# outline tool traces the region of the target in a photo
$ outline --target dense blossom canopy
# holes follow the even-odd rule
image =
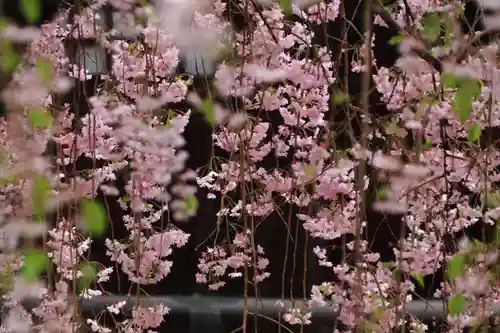
[[[327,301],[336,301],[331,314],[338,313],[336,332],[354,332],[357,328],[386,333],[405,325],[412,332],[425,332],[429,327],[404,307],[427,282],[426,276],[445,276],[434,297],[447,299],[446,332],[461,332],[465,327],[486,325],[500,299],[497,268],[496,223],[500,215],[500,151],[496,144],[500,119],[498,42],[488,34],[497,27],[495,0],[477,3],[485,11],[483,31],[466,28],[463,1],[409,0],[391,2],[345,1],[158,0],[154,2],[127,0],[95,0],[65,8],[38,29],[15,22],[3,27],[2,69],[13,72],[12,80],[2,93],[6,112],[0,120],[0,267],[2,290],[9,313],[1,323],[1,332],[72,332],[83,325],[95,333],[110,333],[112,327],[98,316],[79,317],[74,296],[89,298],[107,294],[111,275],[117,270],[126,276],[139,297],[142,287],[162,282],[183,261],[174,255],[193,240],[193,230],[206,228],[208,217],[197,215],[200,205],[216,207],[216,224],[195,247],[201,250],[194,279],[207,290],[221,292],[235,280],[243,286],[244,296],[257,295],[266,281],[279,281],[282,298],[294,296],[284,286],[286,280],[301,280],[305,307],[284,308],[279,321],[295,327],[315,322],[309,305],[327,306]],[[145,307],[138,302],[130,315],[123,311],[125,302],[106,307],[114,328],[128,333],[156,331],[170,310],[165,306]],[[104,48],[112,55],[106,72],[96,76],[80,55],[84,40]],[[284,249],[259,243],[258,229],[275,230],[276,224],[283,225]],[[185,135],[189,127],[201,114],[211,136]],[[96,263],[89,258],[93,246],[100,246],[111,264]],[[194,146],[208,146],[208,158],[201,165],[192,166],[197,157]],[[383,235],[385,250],[378,248],[376,230],[385,222],[391,235]],[[21,301],[31,296],[42,300],[32,311],[23,307]],[[271,258],[274,252],[285,253],[285,261],[293,260],[293,269]],[[107,228],[127,231],[119,237],[110,230],[101,238],[108,216],[113,221]],[[30,43],[20,59],[16,59],[14,44]],[[54,266],[45,279],[37,279],[47,260]],[[306,280],[310,266],[321,275],[321,281]],[[470,240],[463,233],[477,226],[480,236]],[[109,199],[120,212],[119,219],[110,217]],[[102,25],[112,7],[113,28]],[[305,240],[301,252],[297,250],[299,229]],[[247,310],[243,316],[243,333],[247,330]]]

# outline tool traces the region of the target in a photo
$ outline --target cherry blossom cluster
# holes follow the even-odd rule
[[[378,68],[376,58],[372,61],[375,85],[391,113],[388,127],[374,129],[375,136],[401,138],[410,135],[421,139],[420,148],[410,156],[411,163],[402,162],[406,151],[401,148],[401,139],[391,140],[387,151],[369,152],[358,145],[351,151],[355,159],[332,160],[332,147],[319,143],[329,129],[323,119],[331,96],[323,89],[333,82],[328,50],[318,49],[316,59],[299,56],[313,36],[312,31],[298,23],[287,23],[280,7],[269,5],[262,11],[252,6],[248,9],[255,23],[250,38],[248,32],[236,37],[238,54],[246,60],[241,66],[222,64],[216,74],[216,83],[220,94],[243,98],[246,112],[255,116],[240,129],[222,125],[214,135],[214,144],[237,158],[222,162],[218,168],[199,178],[199,185],[223,196],[238,192],[249,183],[259,190],[244,202],[239,200],[229,207],[226,201],[219,213],[219,217],[240,218],[246,213],[261,218],[278,208],[274,194],[280,194],[283,200],[305,208],[320,200],[329,200],[328,204],[318,204],[316,209],[304,209],[297,216],[312,236],[328,240],[355,233],[360,187],[355,185],[354,170],[362,159],[379,171],[378,179],[390,182],[383,192],[384,200],[376,201],[374,209],[392,214],[405,214],[404,220],[410,231],[394,250],[399,269],[410,274],[427,275],[436,272],[449,253],[444,252],[444,235],[452,235],[481,220],[494,225],[497,216],[497,204],[492,204],[484,211],[470,203],[469,194],[459,191],[458,184],[465,184],[470,192],[495,196],[494,187],[498,177],[496,151],[469,145],[472,127],[491,128],[497,125],[496,107],[490,105],[493,92],[488,83],[495,81],[496,70],[496,45],[486,45],[468,55],[458,67],[445,62],[444,80],[451,74],[457,78],[479,79],[487,83],[480,88],[480,96],[474,98],[469,118],[464,121],[454,105],[457,91],[443,85],[435,67],[410,49],[405,51],[406,39],[401,42],[402,55],[393,68]],[[448,20],[455,23],[457,9],[437,2],[425,5],[416,1],[408,1],[410,7],[397,6],[389,17],[403,29],[407,28],[409,11],[413,20],[424,20],[425,15],[436,13],[449,14]],[[351,327],[358,318],[353,317],[357,313],[373,312],[373,307],[364,297],[370,295],[385,299],[389,296],[377,288],[370,290],[369,283],[362,283],[363,299],[337,291],[329,293],[339,297],[344,312],[339,319]],[[263,169],[258,163],[268,156],[283,157],[293,154],[293,161],[289,171],[280,169]],[[366,58],[373,56],[365,42],[352,62],[352,72],[367,72]],[[396,305],[387,313],[388,317],[379,321],[383,332],[402,324]],[[284,124],[273,129],[262,114],[279,110]],[[402,295],[399,305],[411,299],[411,286],[407,281],[394,287]],[[436,47],[432,54],[444,55],[459,51],[460,42],[453,41],[450,50]],[[317,249],[320,265],[330,267],[322,249]],[[391,279],[390,271],[379,264],[378,269]],[[353,269],[349,279],[362,277]],[[465,296],[471,300],[476,297],[472,291]],[[347,293],[352,293],[357,287],[349,286]],[[339,15],[329,14],[326,19],[334,19]],[[456,33],[456,40],[468,38]],[[415,329],[425,327],[415,321]],[[314,16],[302,16],[314,22]],[[376,21],[388,25],[378,16]],[[466,278],[475,281],[470,272]],[[465,291],[463,287],[454,293],[461,293]],[[295,58],[288,56],[293,49]],[[389,307],[399,303],[392,300]],[[374,47],[375,34],[370,43]],[[242,163],[241,154],[247,155]],[[423,44],[414,43],[420,49]]]
[[[75,15],[73,24],[67,24],[68,13],[64,13],[53,21],[43,26],[26,53],[26,62],[15,71],[13,81],[4,93],[4,102],[13,109],[2,122],[2,152],[7,158],[2,166],[2,178],[6,185],[2,189],[2,248],[10,250],[2,253],[2,273],[18,272],[23,265],[22,256],[15,252],[18,237],[41,237],[46,230],[46,221],[35,224],[23,221],[33,216],[31,197],[39,184],[30,177],[35,173],[47,178],[50,189],[45,205],[48,212],[55,210],[62,204],[78,199],[95,197],[99,190],[110,196],[119,196],[114,184],[117,171],[128,170],[130,179],[125,189],[126,194],[121,201],[127,214],[123,222],[130,231],[131,244],[123,244],[107,239],[110,257],[117,261],[134,282],[145,284],[158,282],[169,273],[172,262],[167,260],[173,248],[183,246],[190,235],[176,229],[160,230],[157,225],[167,214],[181,222],[197,212],[186,201],[194,196],[195,188],[185,184],[195,178],[194,172],[186,172],[184,165],[187,154],[181,151],[184,144],[182,133],[189,119],[189,113],[168,118],[153,114],[136,103],[126,103],[118,96],[105,91],[90,99],[91,111],[82,117],[67,105],[58,106],[51,93],[66,93],[71,86],[68,76],[81,80],[89,79],[85,69],[69,62],[64,52],[63,39],[100,37],[103,32],[94,30],[96,20],[101,19],[93,12],[105,3],[102,2]],[[32,313],[27,313],[17,302],[6,305],[10,308],[9,316],[2,329],[8,332],[28,331],[35,322],[41,322],[41,331],[53,331],[58,325],[72,331],[78,327],[71,299],[73,280],[81,280],[85,272],[78,269],[92,241],[80,235],[81,217],[72,215],[69,219],[57,217],[56,228],[50,231],[47,244],[49,259],[56,267],[56,291],[45,291],[43,301]],[[158,327],[168,309],[161,306],[149,309],[140,307],[134,309],[132,322],[122,322],[124,330],[134,331]],[[87,158],[101,166],[72,175],[69,171],[77,160]],[[172,98],[181,100],[186,92],[186,83],[173,84]],[[42,157],[50,140],[56,144],[57,155],[52,159]],[[97,284],[106,282],[113,269],[109,267],[97,271]],[[102,291],[86,288],[79,295],[85,298],[102,295]],[[90,318],[86,324],[94,331],[108,331]],[[55,117],[42,128],[37,128],[40,123],[52,119],[42,108],[52,109]],[[165,76],[174,70],[175,66],[160,74]],[[75,122],[81,124],[80,130],[75,130]],[[161,202],[160,210],[152,201]],[[46,76],[50,76],[50,82],[45,82]],[[21,298],[31,297],[25,294]]]
[[[264,271],[269,264],[269,260],[264,257],[264,251],[262,247],[257,244],[256,253],[252,253],[250,230],[247,230],[247,233],[240,233],[236,235],[231,246],[226,249],[220,246],[213,248],[209,248],[203,253],[198,265],[199,273],[196,274],[196,282],[207,284],[210,290],[217,290],[227,283],[222,280],[228,269],[234,270],[226,274],[231,278],[237,278],[244,275],[237,271],[246,265],[250,267],[254,266],[253,279],[254,283],[258,284],[268,277],[270,273]]]

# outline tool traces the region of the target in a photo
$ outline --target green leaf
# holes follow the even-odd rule
[[[334,105],[338,105],[343,104],[349,101],[349,95],[341,91],[338,91],[332,95],[332,102]]]
[[[492,191],[488,191],[487,195],[486,196],[484,191],[482,191],[480,195],[480,202],[488,208],[490,209],[494,209],[500,206],[500,193],[498,192]]]
[[[403,276],[402,272],[399,269],[395,269],[392,273],[392,279],[396,282],[401,282],[403,277]]]
[[[469,130],[468,133],[468,142],[471,144],[475,142],[480,138],[481,134],[481,127],[477,124],[473,124]]]
[[[98,236],[102,235],[106,229],[107,225],[107,220],[106,213],[104,209],[101,204],[94,200],[87,200],[82,203],[82,210],[83,214],[84,222],[83,228],[86,233]]]
[[[47,110],[39,108],[34,108],[36,109],[29,109],[28,112],[28,118],[31,124],[35,127],[40,129],[44,129],[49,128],[51,127],[54,120],[52,116]]]
[[[483,321],[479,319],[475,319],[471,324],[469,321],[469,328],[467,331],[471,333],[488,333],[489,330],[488,327],[484,327],[483,322]]]
[[[432,147],[432,141],[428,138],[426,138],[423,143],[423,148],[426,148],[424,149]]]
[[[292,14],[292,1],[290,0],[280,0],[280,6],[282,9],[284,14],[288,16]]]
[[[388,194],[387,193],[387,188],[385,187],[381,187],[376,190],[376,194],[375,195],[377,200],[388,200],[389,198]]]
[[[497,219],[497,225],[495,233],[495,243],[497,246],[500,245],[500,227],[499,225],[500,219]]]
[[[419,285],[423,288],[425,287],[425,283],[423,277],[420,273],[415,272],[411,274],[413,275],[412,276]]]
[[[202,101],[201,108],[202,111],[209,123],[213,125],[216,123],[216,118],[215,116],[214,105],[212,100],[209,96]]]
[[[373,311],[370,316],[370,321],[375,322],[373,323],[378,322],[382,319],[384,318],[384,314],[386,313],[385,309],[382,307],[376,307]],[[370,332],[369,330],[368,332]]]
[[[458,254],[449,260],[448,264],[447,275],[450,280],[454,280],[457,277],[461,276],[465,273],[466,263],[466,258],[464,255]]]
[[[484,250],[486,249],[486,245],[484,243],[477,239],[472,239],[473,244],[475,248],[480,250]]]
[[[7,27],[9,25],[9,21],[8,18],[4,17],[0,17],[0,31]]]
[[[311,177],[315,177],[317,174],[315,166],[311,164],[306,164],[308,165],[305,165],[303,170],[306,175]]]
[[[475,98],[480,95],[482,83],[478,80],[470,78],[461,78],[459,81],[459,86],[456,92],[455,97],[452,103],[452,110],[458,113],[461,120],[464,121],[468,119],[470,114],[472,111],[472,103]]]
[[[423,18],[422,22],[423,28],[422,37],[427,41],[431,43],[435,41],[440,37],[441,33],[441,18],[438,12],[426,14]]]
[[[481,89],[483,85],[483,81],[470,77],[465,77],[460,79],[460,88],[462,88],[468,91],[470,95],[474,98],[478,97],[481,93]]]
[[[395,267],[395,262],[393,261],[389,261],[387,262],[383,262],[383,266],[386,268],[391,269]]]
[[[457,7],[459,11],[459,15],[462,19],[464,17],[465,13],[465,5],[463,4],[458,4],[457,2]]]
[[[21,9],[20,7],[21,12],[24,16],[28,22],[32,24],[37,22],[40,18],[41,8],[40,0],[21,0],[20,3]]]
[[[82,275],[79,279],[79,285],[80,289],[85,289],[89,288],[92,282],[96,279],[98,271],[99,271],[96,263],[92,262],[85,262],[79,267],[79,271],[81,271]]]
[[[192,195],[184,198],[184,201],[186,205],[186,212],[190,214],[193,214],[197,212],[199,204],[197,199],[196,196]]]
[[[46,201],[50,194],[51,188],[49,181],[46,177],[39,175],[35,175],[33,181],[33,192],[32,196],[33,202],[33,217],[36,221],[43,217],[45,210],[45,205]]]
[[[388,44],[393,46],[397,45],[403,40],[404,36],[403,34],[399,34],[397,35],[392,37],[388,42]]]
[[[28,282],[36,280],[42,272],[48,265],[49,261],[47,254],[43,250],[33,249],[28,249],[23,251],[23,266],[21,270],[22,277]]]
[[[434,97],[430,96],[425,96],[421,99],[421,103],[425,104],[436,105],[440,104],[440,101]]]
[[[459,83],[457,76],[451,73],[445,72],[444,71],[441,75],[441,82],[444,88],[454,88],[458,87]]]
[[[53,71],[52,65],[50,62],[43,59],[38,59],[36,62],[36,66],[35,66],[39,74],[42,81],[42,82],[46,83],[50,83],[52,79],[52,69]]]
[[[468,119],[470,114],[472,111],[472,106],[473,98],[469,95],[465,93],[458,93],[462,91],[459,91],[455,97],[454,101],[453,102],[452,107],[455,112],[459,114],[460,120],[464,121]]]
[[[448,313],[452,315],[458,314],[462,312],[464,308],[465,302],[465,296],[462,294],[456,294],[451,297],[448,302]]]
[[[11,265],[7,264],[0,273],[0,295],[3,295],[7,293],[12,290],[12,288],[14,280],[14,273]]]
[[[21,58],[20,57],[14,50],[11,43],[5,42],[2,45],[1,51],[2,53],[1,58],[2,62],[1,63],[2,71],[6,72],[10,72],[14,70],[20,62]]]

